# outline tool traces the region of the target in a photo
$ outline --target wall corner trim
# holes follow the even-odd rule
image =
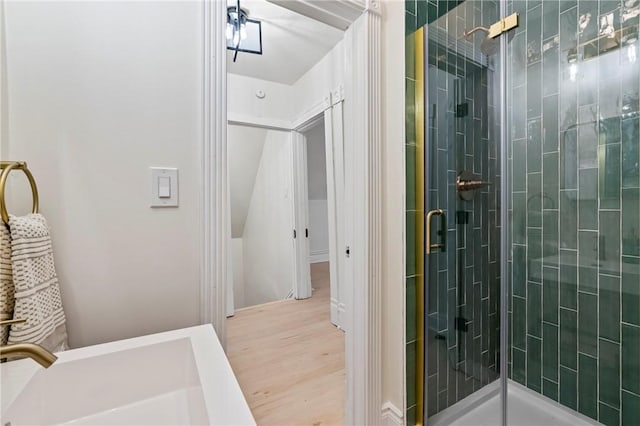
[[[402,411],[389,401],[386,401],[382,406],[381,414],[382,422],[381,424],[384,426],[404,426],[404,417]]]
[[[226,3],[202,0],[203,19],[202,36],[202,83],[203,89],[202,104],[203,108],[201,142],[201,184],[202,192],[201,203],[202,211],[200,219],[201,235],[200,272],[200,299],[201,303],[200,318],[202,324],[213,324],[218,337],[224,348],[226,333],[226,305],[225,288],[230,277],[230,260],[228,242],[230,238],[229,201],[227,179],[227,153],[226,56],[226,41],[224,25],[219,24],[226,20]]]
[[[344,197],[350,201],[350,211],[347,217],[347,244],[351,249],[349,267],[353,284],[348,300],[353,301],[346,313],[347,320],[345,354],[347,382],[347,395],[345,409],[345,424],[357,424],[376,425],[381,423],[382,385],[382,314],[382,283],[381,279],[382,249],[381,218],[382,206],[381,173],[382,166],[381,109],[380,105],[381,89],[381,16],[368,8],[351,26],[347,33],[352,57],[345,62],[351,76],[345,79],[345,98],[354,100],[345,104],[351,124],[350,130],[345,136],[351,143],[345,148],[350,166],[345,172],[352,185],[348,185]],[[354,188],[364,188],[360,193],[354,194]]]
[[[368,12],[376,13],[377,15],[381,15],[380,0],[368,0],[366,1],[366,5],[365,7]]]

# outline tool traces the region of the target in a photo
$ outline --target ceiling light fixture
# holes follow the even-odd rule
[[[257,20],[249,19],[249,11],[240,7],[240,0],[237,0],[236,5],[227,7],[227,22],[226,29],[227,49],[234,51],[233,62],[235,62],[239,51],[242,52],[257,54],[262,54],[261,22]]]
[[[227,7],[227,17],[226,38],[232,42],[232,44],[237,45],[242,40],[247,38],[246,24],[247,18],[247,13],[245,9],[240,9],[239,15],[235,6]]]

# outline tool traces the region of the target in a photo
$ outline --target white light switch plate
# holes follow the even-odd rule
[[[150,167],[151,177],[151,207],[178,207],[178,168],[166,168]],[[169,181],[169,190],[166,189],[167,181]]]

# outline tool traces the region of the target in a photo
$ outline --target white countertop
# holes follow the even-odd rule
[[[26,359],[5,363],[0,366],[2,401],[0,414],[1,424],[9,422],[14,426],[25,424],[172,424],[255,425],[255,422],[224,352],[211,324],[182,329],[56,353],[59,358],[48,370],[43,368],[32,360]]]

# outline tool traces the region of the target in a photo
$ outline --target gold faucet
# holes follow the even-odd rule
[[[44,367],[47,368],[53,364],[57,360],[57,356],[56,356],[41,346],[33,343],[20,343],[3,346],[0,346],[0,358],[19,356],[26,356],[37,362]],[[24,322],[27,320],[18,319],[14,320],[0,321],[0,326],[4,326]]]

